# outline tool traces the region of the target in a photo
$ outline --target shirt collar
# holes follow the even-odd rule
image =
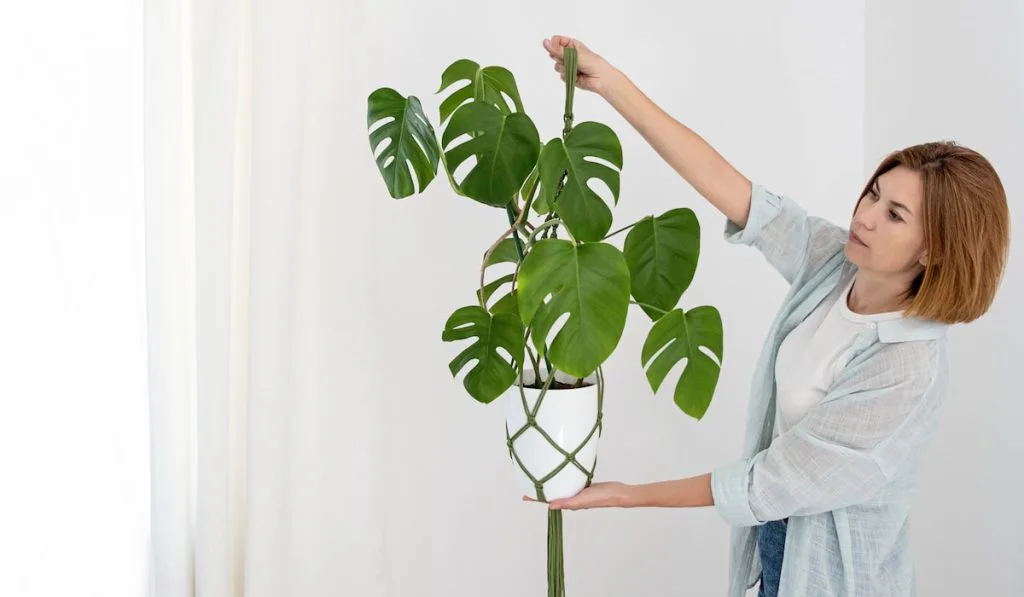
[[[879,341],[885,343],[893,343],[918,340],[931,340],[944,337],[951,324],[923,318],[903,316],[895,319],[877,321],[876,326]],[[856,272],[857,268],[852,262],[846,259],[839,283],[843,288],[848,283]],[[839,300],[846,300],[841,295]]]

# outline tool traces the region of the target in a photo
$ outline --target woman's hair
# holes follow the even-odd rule
[[[971,322],[985,313],[991,305],[1003,274],[1009,251],[1010,221],[1005,191],[999,177],[989,161],[977,152],[949,141],[915,145],[889,154],[879,165],[861,193],[861,198],[867,195],[879,176],[899,166],[903,166],[920,174],[923,182],[923,213],[924,245],[928,257],[924,271],[915,278],[908,292],[910,303],[904,314],[952,324]]]

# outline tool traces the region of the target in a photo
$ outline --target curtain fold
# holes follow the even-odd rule
[[[349,220],[370,223],[373,210],[347,199],[353,188],[341,156],[363,151],[359,104],[343,96],[350,59],[345,46],[347,22],[344,3],[320,1],[240,0],[225,2],[146,0],[145,149],[153,536],[152,594],[157,597],[384,595],[384,552],[379,490],[382,464],[375,459],[377,406],[367,397],[374,353],[370,339],[369,261],[362,252],[370,226],[349,226]]]

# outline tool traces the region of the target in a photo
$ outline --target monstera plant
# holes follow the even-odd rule
[[[613,223],[612,206],[618,204],[623,157],[620,141],[612,128],[592,120],[573,125],[573,77],[567,77],[563,134],[542,144],[536,125],[527,114],[512,72],[461,58],[442,72],[439,94],[461,84],[439,104],[440,137],[416,95],[405,96],[386,86],[369,95],[367,118],[370,146],[390,196],[397,200],[424,192],[442,168],[454,193],[503,212],[508,224],[482,258],[476,303],[458,308],[447,321],[441,338],[446,341],[472,341],[449,365],[453,376],[474,362],[463,381],[468,394],[484,404],[493,401],[514,383],[528,357],[538,370],[541,357],[555,369],[584,379],[611,357],[624,331],[629,305],[637,305],[653,322],[640,356],[652,389],[656,393],[674,366],[685,358],[687,362],[674,388],[674,401],[684,413],[698,419],[705,414],[714,393],[723,356],[723,334],[719,311],[711,306],[683,307],[678,304],[693,279],[700,252],[700,226],[692,209],[682,207],[642,219],[609,235]],[[514,263],[516,271],[487,281],[486,270],[499,263]],[[613,235],[629,230],[621,250],[609,242]],[[475,158],[472,168],[458,181],[454,175],[461,165]],[[604,195],[593,188],[596,180],[606,187]],[[566,315],[563,325],[556,331],[553,325]]]
[[[655,394],[681,360],[686,362],[674,384],[674,402],[687,416],[702,419],[713,397],[723,356],[723,332],[718,310],[711,306],[682,307],[679,302],[693,280],[700,252],[700,226],[692,209],[682,207],[645,217],[612,233],[613,208],[619,201],[623,154],[614,130],[599,122],[572,123],[577,58],[573,48],[566,48],[565,107],[562,133],[544,143],[522,100],[512,72],[462,58],[444,69],[437,94],[443,94],[436,129],[418,98],[384,86],[369,94],[367,117],[371,150],[390,197],[398,200],[424,192],[442,169],[454,193],[494,211],[499,235],[482,254],[475,299],[455,309],[443,326],[442,341],[461,344],[449,367],[454,378],[462,374],[465,391],[482,404],[508,394],[515,402],[524,388],[567,389],[583,387],[592,378],[601,396],[604,377],[600,370],[621,341],[630,304],[642,310],[651,323],[639,360]],[[620,232],[627,232],[621,249],[610,242]],[[543,478],[531,476],[543,498],[542,483],[557,470]],[[522,418],[533,422],[540,402]],[[559,447],[568,460],[578,451]],[[508,433],[510,449],[519,434]],[[507,271],[502,275],[493,275],[502,263]]]

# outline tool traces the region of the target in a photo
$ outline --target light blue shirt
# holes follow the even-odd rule
[[[781,340],[823,301],[836,299],[858,268],[844,256],[848,230],[811,215],[795,202],[754,185],[748,222],[743,229],[727,220],[724,231],[727,242],[756,247],[791,286],[769,331],[753,377],[742,459],[712,471],[712,488],[716,510],[731,526],[729,597],[742,597],[761,575],[756,533],[763,522],[789,518],[778,597],[906,597],[916,594],[910,543],[909,513],[923,450],[933,437],[948,385],[947,324],[907,317],[871,323],[854,341],[852,356],[825,395],[794,427],[772,440],[775,421],[775,360]]]

